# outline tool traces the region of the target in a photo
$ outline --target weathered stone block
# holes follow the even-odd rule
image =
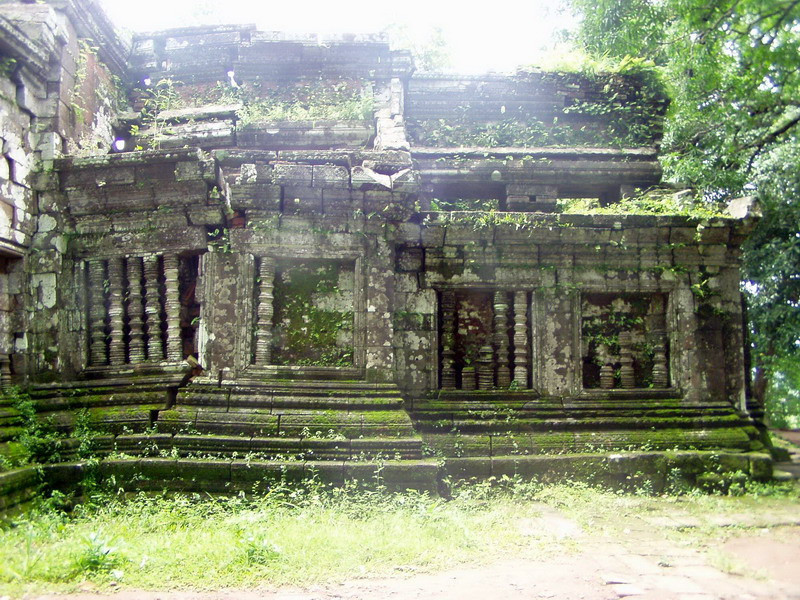
[[[190,225],[215,225],[222,224],[224,221],[223,211],[219,208],[211,207],[202,208],[201,206],[197,208],[192,208],[187,210],[187,216]]]
[[[314,165],[312,170],[313,176],[312,183],[313,187],[326,188],[336,188],[345,189],[349,188],[350,182],[349,170],[345,167],[332,165]]]
[[[311,187],[313,180],[313,165],[286,163],[276,163],[273,167],[273,179],[275,183],[295,188],[298,187]]]

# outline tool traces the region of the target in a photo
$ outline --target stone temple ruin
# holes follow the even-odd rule
[[[0,377],[3,386],[27,386],[40,421],[63,438],[44,468],[9,470],[0,477],[2,508],[25,502],[42,475],[51,486],[79,480],[87,468],[76,429],[89,430],[98,473],[137,489],[246,490],[271,477],[298,479],[314,473],[325,482],[377,479],[390,487],[436,490],[445,477],[578,477],[617,485],[695,483],[727,473],[768,479],[772,466],[760,440],[759,414],[749,413],[739,277],[740,246],[755,220],[745,199],[726,218],[613,213],[615,202],[659,183],[658,143],[666,101],[635,75],[586,76],[539,72],[471,77],[417,74],[408,52],[392,50],[382,38],[293,39],[247,26],[218,26],[121,37],[92,1],[54,0],[43,3],[0,3]],[[0,407],[0,449],[12,464],[25,417],[9,398]],[[568,199],[590,199],[604,208],[599,215],[564,212]]]

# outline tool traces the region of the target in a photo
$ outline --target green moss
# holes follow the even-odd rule
[[[341,264],[329,261],[308,261],[285,266],[277,271],[274,295],[274,321],[276,325],[274,359],[278,365],[353,366],[352,332],[353,326],[353,312],[321,308],[324,300],[331,300],[333,304],[341,304],[342,296],[345,292],[338,287]],[[347,343],[342,342],[344,338],[349,339]]]

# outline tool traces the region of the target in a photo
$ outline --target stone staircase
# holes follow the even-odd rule
[[[377,384],[355,381],[282,380],[276,381],[222,384],[196,381],[180,392],[174,406],[159,412],[156,425],[159,432],[172,435],[172,446],[180,453],[210,453],[222,456],[251,453],[261,458],[274,458],[298,460],[360,460],[380,458],[409,460],[422,458],[422,439],[414,431],[411,420],[403,407],[403,400],[395,384]]]
[[[578,452],[626,450],[717,449],[747,451],[761,448],[757,430],[749,419],[740,415],[728,402],[689,404],[667,390],[612,391],[604,397],[589,395],[571,398],[545,398],[529,392],[475,392],[441,391],[436,399],[418,400],[407,406],[416,427],[428,446],[439,455],[453,457],[558,454]]]
[[[41,424],[58,439],[53,459],[59,463],[46,466],[46,481],[51,485],[80,481],[87,473],[87,456],[103,458],[94,474],[128,490],[206,491],[224,493],[256,490],[280,481],[295,482],[314,477],[321,482],[340,485],[348,481],[376,482],[390,489],[437,490],[439,464],[422,458],[423,439],[415,432],[396,385],[352,380],[279,379],[223,381],[196,379],[181,388],[182,377],[178,375],[121,380],[85,381],[36,387],[31,392]],[[0,420],[5,441],[19,433],[20,415],[11,407],[1,406]],[[13,451],[13,443],[0,444],[7,451]]]
[[[44,480],[54,487],[72,485],[91,473],[129,491],[150,490],[228,493],[263,490],[276,482],[298,482],[311,477],[336,486],[351,481],[379,483],[390,489],[415,489],[436,492],[447,479],[520,476],[549,482],[573,478],[625,488],[655,482],[655,489],[666,489],[670,472],[684,472],[692,483],[711,468],[750,473],[759,480],[772,476],[770,456],[750,450],[763,450],[755,424],[727,403],[687,403],[668,390],[629,390],[567,398],[542,397],[529,391],[441,392],[434,398],[403,399],[396,385],[340,378],[322,379],[323,374],[296,370],[233,381],[196,378],[187,384],[181,374],[40,385],[31,392],[41,423],[59,438],[56,464],[44,465]],[[0,406],[0,449],[14,448],[8,440],[19,431],[21,417],[11,405]],[[31,496],[36,476],[8,473],[9,498]],[[96,467],[83,460],[91,456],[103,458]]]

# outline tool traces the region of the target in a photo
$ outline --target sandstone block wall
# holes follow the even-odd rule
[[[739,250],[753,217],[702,219],[668,216],[559,214],[559,200],[591,197],[606,206],[661,181],[657,157],[665,99],[636,76],[585,76],[545,73],[474,77],[414,75],[409,53],[392,51],[381,38],[292,39],[242,26],[182,29],[120,41],[93,2],[0,5],[2,140],[0,216],[0,369],[5,381],[65,380],[175,373],[191,355],[216,379],[273,378],[305,369],[323,377],[397,383],[409,399],[449,391],[524,390],[543,397],[598,396],[613,390],[664,389],[688,402],[729,402],[743,410],[745,393],[741,304],[738,289]]]

